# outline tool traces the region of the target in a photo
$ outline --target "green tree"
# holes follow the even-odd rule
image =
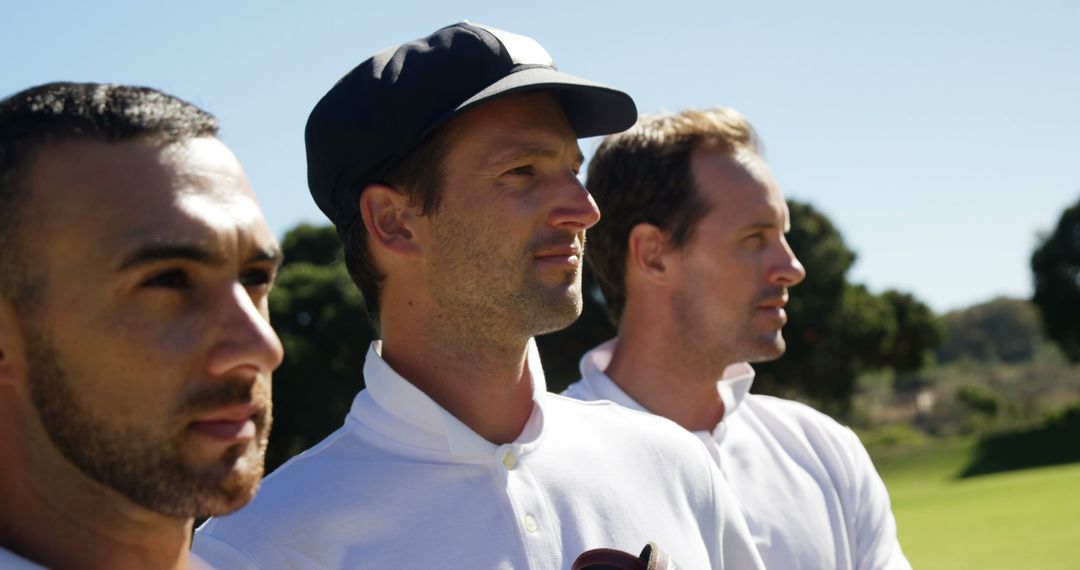
[[[1031,266],[1034,276],[1034,292],[1033,301],[1040,311],[1045,331],[1048,337],[1055,342],[1070,361],[1080,363],[1080,201],[1064,211],[1053,233],[1043,238],[1032,255]]]
[[[272,470],[292,456],[315,444],[341,425],[355,395],[364,385],[362,372],[364,357],[374,334],[369,324],[361,295],[349,278],[341,260],[341,247],[333,228],[301,225],[287,233],[282,242],[285,260],[270,298],[271,321],[285,348],[285,360],[275,373],[273,390],[274,422],[267,454],[267,469]]]
[[[285,266],[302,262],[311,264],[328,266],[338,264],[342,258],[342,246],[333,226],[317,226],[309,224],[300,224],[291,230],[283,237],[281,245],[286,257]]]
[[[1044,341],[1038,308],[1028,300],[1000,297],[990,301],[948,313],[943,318],[947,337],[937,351],[938,362],[946,363],[964,359],[1010,363],[1029,362],[1034,358],[1039,347]]]
[[[784,331],[788,346],[784,359],[796,363],[806,363],[814,359],[815,354],[820,352],[835,326],[835,317],[847,295],[848,310],[856,310],[865,305],[864,291],[849,291],[846,276],[857,255],[848,247],[839,231],[827,217],[809,204],[792,200],[788,202],[792,226],[787,237],[792,248],[806,269],[808,277],[792,290],[787,310],[789,321]],[[784,388],[794,388],[806,394],[831,393],[841,394],[848,390],[837,387],[831,388],[818,382],[813,386],[808,385],[796,374],[786,374],[784,379],[770,373],[766,365],[759,383],[759,390],[780,391]],[[855,318],[854,323],[859,327],[870,324],[869,320],[865,321]]]
[[[930,308],[910,294],[888,289],[880,297],[891,306],[896,332],[893,342],[885,349],[882,364],[899,372],[911,372],[921,368],[933,360],[933,349],[941,344],[944,338],[944,326],[940,318],[936,316]]]
[[[809,335],[804,327],[801,334],[785,329],[788,351],[777,361],[754,364],[758,374],[754,392],[790,395],[794,392],[813,399],[830,412],[841,414],[847,410],[856,385],[855,381],[860,372],[883,367],[886,352],[896,336],[895,322],[889,302],[871,293],[864,286],[844,283],[836,304],[827,314],[803,314],[800,320],[795,311],[816,306],[811,304],[793,308],[789,313],[795,324],[808,321],[818,323]],[[797,288],[791,294],[791,299],[806,295]]]
[[[792,227],[787,239],[808,273],[804,282],[792,289],[788,308],[789,322],[784,331],[788,351],[779,360],[756,364],[755,392],[785,395],[801,394],[815,400],[828,411],[842,415],[848,410],[858,374],[887,367],[903,371],[915,370],[925,363],[942,336],[940,322],[929,308],[910,294],[894,291],[875,296],[863,286],[847,282],[847,272],[857,257],[828,218],[809,204],[789,200]]]

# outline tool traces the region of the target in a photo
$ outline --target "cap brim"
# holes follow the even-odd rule
[[[516,92],[536,90],[552,90],[557,93],[568,120],[576,135],[580,138],[617,133],[629,128],[637,121],[637,110],[633,99],[627,94],[611,87],[571,75],[546,67],[530,67],[517,71],[495,82],[461,104],[440,123],[472,107],[494,98]]]

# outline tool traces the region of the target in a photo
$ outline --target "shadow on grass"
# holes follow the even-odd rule
[[[1032,429],[994,434],[983,438],[978,444],[971,462],[958,477],[963,478],[1015,470],[1080,462],[1080,405],[1075,405],[1049,419],[1043,426]]]

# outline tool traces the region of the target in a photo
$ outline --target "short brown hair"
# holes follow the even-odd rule
[[[744,150],[760,154],[758,138],[751,124],[738,112],[727,107],[642,117],[629,131],[606,137],[595,153],[588,167],[587,188],[595,199],[602,214],[602,220],[588,232],[587,259],[595,271],[613,321],[618,323],[625,305],[625,262],[630,231],[639,223],[648,223],[658,227],[668,234],[675,247],[681,247],[689,241],[697,224],[709,211],[712,206],[695,188],[690,166],[690,157],[693,150],[701,148],[719,149],[732,154]]]
[[[404,194],[411,202],[420,206],[423,215],[437,212],[442,199],[443,161],[456,136],[452,121],[438,129],[391,167],[381,182]],[[385,277],[376,266],[367,243],[367,230],[359,214],[352,221],[342,236],[345,264],[351,279],[361,292],[370,322],[378,329],[382,283]]]

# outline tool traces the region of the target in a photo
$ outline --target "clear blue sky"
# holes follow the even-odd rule
[[[738,108],[754,122],[764,140],[768,159],[787,196],[813,203],[831,217],[859,257],[851,278],[876,290],[895,288],[912,292],[939,311],[961,307],[1002,294],[1028,296],[1032,288],[1028,260],[1039,232],[1050,230],[1064,208],[1080,199],[1080,1],[937,0],[816,2],[609,2],[419,1],[413,2],[196,0],[179,2],[4,0],[0,52],[0,94],[56,79],[149,84],[193,101],[221,118],[224,139],[240,157],[278,235],[301,221],[324,222],[307,193],[302,132],[309,109],[342,74],[376,51],[426,34],[453,21],[467,19],[530,35],[547,47],[563,70],[611,84],[632,93],[642,112],[720,105]],[[596,141],[585,141],[587,155]]]

